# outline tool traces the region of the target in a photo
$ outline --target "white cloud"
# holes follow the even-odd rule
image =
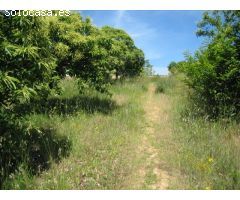
[[[117,27],[119,27],[122,23],[122,19],[123,21],[124,16],[126,13],[126,11],[124,10],[119,10],[117,11],[116,12],[116,18],[114,26]]]
[[[116,11],[114,18],[114,27],[124,29],[134,40],[136,45],[140,48],[144,49],[144,51],[146,59],[153,60],[160,60],[164,55],[155,48],[152,47],[155,45],[151,45],[158,40],[156,40],[159,36],[159,32],[156,27],[152,27],[147,23],[146,22],[135,17],[129,12],[122,10],[118,10],[120,11]],[[167,68],[159,67],[154,67],[154,71],[155,70],[157,74],[165,75],[169,74]]]
[[[134,39],[136,39],[142,37],[148,37],[148,39],[150,35],[152,40],[153,38],[156,34],[157,34],[156,29],[150,28],[143,24],[141,26],[136,26],[131,28],[135,30],[133,30],[130,32],[129,33],[130,36]]]
[[[136,19],[135,17],[131,16],[131,13],[124,10],[117,10],[116,13],[114,22],[114,26],[117,28],[121,28],[127,31],[130,36],[134,39],[136,39],[147,36],[145,39],[155,37],[153,36],[157,35],[157,32],[155,28],[149,27],[149,25],[140,20]]]

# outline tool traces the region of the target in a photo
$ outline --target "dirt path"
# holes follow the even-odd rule
[[[153,142],[162,140],[160,141],[168,140],[171,133],[171,128],[169,118],[169,114],[170,105],[169,100],[167,95],[163,94],[155,95],[155,86],[152,82],[149,86],[144,105],[144,108],[146,116],[147,126],[145,130],[145,133],[142,138],[141,144],[139,146],[139,153],[145,155],[145,158],[138,172],[138,183],[136,187],[140,189],[144,188],[149,189],[168,189],[170,180],[172,178],[169,172],[165,168],[165,163],[163,159],[161,159],[161,154],[164,153],[165,149],[158,148]]]

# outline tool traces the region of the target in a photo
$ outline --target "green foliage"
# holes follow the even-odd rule
[[[116,76],[116,78],[123,77],[132,77],[140,75],[143,69],[144,64],[145,62],[144,57],[144,53],[139,49],[135,46],[133,41],[130,37],[125,31],[106,26],[101,29],[102,31],[106,36],[106,37],[110,39],[112,46],[112,47],[109,52],[108,52],[110,56],[109,59],[110,65],[113,66]]]
[[[177,65],[177,63],[173,61],[168,65],[168,71],[172,73],[174,73],[176,69]]]
[[[134,76],[139,75],[142,70],[144,62],[144,56],[141,50],[136,48],[133,41],[129,36],[129,35],[122,30],[106,27],[99,29],[93,26],[89,18],[83,20],[79,14],[74,13],[70,16],[64,17],[49,18],[50,30],[50,37],[54,47],[53,53],[57,58],[58,63],[56,69],[59,75],[63,78],[67,74],[71,76],[75,76],[80,79],[80,83],[95,87],[98,91],[106,92],[108,86],[111,81],[111,77],[114,71],[116,72],[117,76]]]
[[[183,72],[186,66],[186,61],[182,61],[176,62],[172,61],[168,66],[168,70],[172,75]]]
[[[51,53],[51,43],[48,36],[47,24],[43,18],[37,17],[23,17],[18,16],[12,17],[7,17],[1,14],[0,15],[0,24],[1,28],[0,33],[0,52],[1,56],[0,61],[0,155],[1,159],[0,170],[0,187],[6,176],[15,171],[23,160],[27,153],[29,142],[27,138],[30,129],[21,118],[22,116],[22,112],[16,112],[16,108],[21,106],[24,103],[29,102],[34,98],[44,98],[50,93],[51,87],[55,81],[54,74],[54,70],[56,66],[55,60]]]
[[[165,92],[165,88],[161,85],[158,85],[155,92],[158,93],[164,93]]]
[[[25,165],[25,170],[27,170],[29,174],[33,175],[39,173],[43,170],[48,169],[52,161],[59,161],[61,157],[68,155],[71,147],[71,143],[66,136],[57,135],[52,127],[47,127],[44,123],[44,127],[40,127],[33,125],[25,120],[21,119],[22,120],[17,119],[12,116],[6,115],[1,114],[0,119],[0,156],[0,188],[2,188],[3,183],[12,175],[18,171],[19,167],[23,164]]]
[[[73,13],[69,16],[62,17],[58,16],[47,17],[31,16],[6,16],[0,13],[0,86],[0,187],[4,179],[10,174],[16,171],[20,165],[31,157],[29,154],[29,146],[32,142],[35,146],[39,146],[40,156],[46,162],[52,157],[56,157],[56,149],[65,145],[61,142],[57,142],[59,146],[50,142],[45,146],[44,140],[53,141],[63,141],[59,136],[55,138],[55,134],[48,130],[33,126],[29,126],[25,120],[26,116],[33,112],[48,112],[48,114],[60,112],[60,113],[69,114],[75,110],[81,108],[93,113],[95,109],[103,112],[106,109],[114,107],[110,101],[100,101],[103,103],[97,108],[91,108],[91,104],[95,104],[100,100],[97,98],[91,98],[77,97],[70,92],[74,96],[71,101],[66,98],[59,100],[58,97],[61,87],[60,80],[66,77],[70,79],[76,79],[78,90],[75,95],[85,92],[93,88],[101,92],[107,92],[109,84],[112,82],[112,75],[114,71],[121,71],[121,75],[128,76],[135,76],[141,73],[144,62],[144,54],[140,49],[136,48],[133,41],[128,34],[121,30],[117,30],[118,34],[115,35],[114,29],[109,27],[112,32],[110,35],[105,29],[100,29],[94,26],[89,18],[83,19],[79,13]],[[54,147],[48,154],[44,151],[50,146]],[[35,144],[36,138],[40,139]],[[68,104],[74,105],[69,108]],[[121,38],[118,42],[117,37]]]
[[[212,117],[222,116],[235,117],[239,115],[240,107],[240,53],[240,36],[239,32],[240,22],[240,16],[239,11],[216,11],[211,13],[205,13],[202,20],[198,25],[199,29],[197,33],[200,36],[206,36],[208,39],[208,43],[206,47],[197,51],[194,56],[187,55],[183,70],[187,76],[187,82],[193,89],[195,102],[202,111],[204,113],[206,113]]]
[[[71,76],[75,76],[90,85],[94,86],[98,90],[102,91],[106,91],[107,84],[109,84],[111,67],[108,62],[108,51],[111,47],[110,41],[103,35],[101,31],[92,25],[90,19],[83,20],[79,14],[74,13],[70,15],[72,16],[49,18],[50,30],[50,37],[53,43],[54,49],[53,53],[57,58],[58,64],[56,69],[60,77],[65,77],[67,74]]]
[[[17,16],[13,17],[6,17],[1,14],[0,17],[1,31],[0,50],[1,54],[0,65],[1,70],[0,73],[0,105],[9,108],[15,104],[30,100],[33,97],[47,95],[51,89],[50,85],[54,83],[54,70],[56,66],[54,58],[50,52],[51,44],[48,35],[47,23],[44,20],[44,18],[34,17],[21,17]]]

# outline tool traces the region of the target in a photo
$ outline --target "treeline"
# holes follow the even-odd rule
[[[172,74],[176,74],[178,72],[182,72],[187,76],[186,80],[188,84],[193,91],[192,97],[197,111],[212,118],[221,117],[228,117],[239,118],[240,110],[240,11],[214,11],[212,12],[205,12],[201,21],[198,26],[197,36],[201,36],[206,38],[203,46],[192,55],[186,54],[186,60],[179,62],[172,62],[169,66],[169,70]]]
[[[21,109],[23,104],[30,103],[35,100],[45,101],[50,94],[58,94],[61,90],[59,87],[59,81],[66,76],[74,76],[78,81],[80,91],[85,87],[91,87],[101,92],[107,92],[108,85],[113,81],[113,75],[115,78],[124,77],[132,77],[140,75],[143,70],[145,60],[143,52],[135,46],[134,42],[128,34],[122,30],[109,27],[98,28],[92,24],[89,18],[84,19],[80,14],[75,12],[68,16],[58,16],[46,17],[15,15],[17,16],[7,16],[0,12],[0,96],[0,186],[5,177],[16,169],[18,165],[26,156],[28,145],[27,139],[30,131],[37,128],[24,123],[22,119],[26,111]]]
[[[8,17],[3,14],[0,15],[1,32],[0,33],[0,46],[1,58],[0,62],[1,70],[1,92],[1,104],[19,101],[37,95],[46,94],[55,87],[58,80],[68,75],[78,77],[79,81],[92,86],[101,91],[106,91],[108,85],[111,81],[114,74],[118,77],[130,77],[139,75],[143,69],[144,61],[144,55],[142,51],[136,47],[130,36],[122,30],[109,27],[98,28],[93,26],[89,18],[85,20],[77,13],[73,13],[69,16],[57,17],[28,17],[20,16]]]

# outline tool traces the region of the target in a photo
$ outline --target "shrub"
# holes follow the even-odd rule
[[[240,15],[240,11],[225,11],[221,12],[205,13],[202,20],[199,24],[198,36],[208,36],[209,41],[207,46],[197,51],[194,56],[187,56],[187,62],[185,62],[183,69],[187,76],[187,82],[193,90],[194,98],[197,105],[207,114],[212,117],[226,116],[229,117],[235,117],[239,115],[240,107],[240,53],[240,36],[239,38]]]

